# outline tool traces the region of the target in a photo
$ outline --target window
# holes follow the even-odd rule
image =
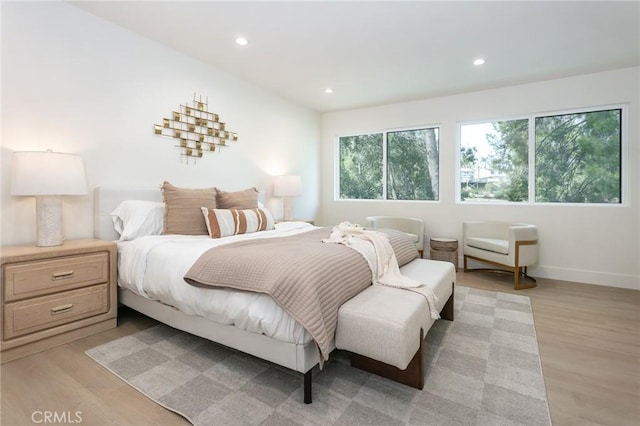
[[[460,195],[462,201],[492,201],[515,202],[528,201],[528,119],[523,119],[474,124],[461,126],[460,133],[461,137],[460,174]]]
[[[383,134],[368,134],[355,136],[341,137],[339,142],[340,162],[340,199],[382,199],[383,193]]]
[[[343,137],[339,137],[339,199],[429,200],[439,200],[439,128],[429,128],[411,129]]]
[[[529,118],[460,125],[460,147],[459,178],[460,201],[475,201],[526,202],[532,200],[539,203],[621,203],[622,193],[622,164],[621,160],[622,144],[621,132],[622,120],[622,108],[551,115],[534,115]]]
[[[621,109],[540,117],[535,118],[535,186],[536,202],[585,203],[621,203]]]

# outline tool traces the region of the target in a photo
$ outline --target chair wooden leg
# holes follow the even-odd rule
[[[523,272],[519,266],[514,269],[514,289],[517,290],[533,288],[537,286],[536,280],[528,275],[527,274],[527,267],[523,267]],[[522,276],[522,277],[527,278],[533,281],[532,283],[528,283],[526,284],[520,283],[520,277],[522,272]]]
[[[530,278],[535,282],[528,284],[520,284],[521,267],[519,266],[520,248],[523,245],[529,245],[536,244],[538,241],[515,241],[515,257],[514,278],[514,289],[517,290],[531,288],[536,287],[535,279]],[[526,266],[524,266],[524,271],[523,276],[528,277],[526,273]]]
[[[513,272],[514,278],[514,289],[517,290],[533,288],[537,286],[535,279],[527,274],[527,267],[512,267],[502,264],[500,264],[482,259],[471,256],[463,255],[463,272],[487,271],[505,273]],[[498,266],[502,268],[506,268],[506,270],[502,269],[479,268],[469,269],[467,263],[468,257],[476,261],[487,263]],[[521,278],[526,278],[533,282],[531,283],[521,283]],[[523,268],[524,272],[520,269]]]

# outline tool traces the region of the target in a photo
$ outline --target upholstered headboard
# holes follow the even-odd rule
[[[119,236],[114,228],[111,214],[122,201],[129,200],[163,201],[162,193],[160,187],[152,188],[103,187],[96,187],[94,190],[94,237],[99,239],[112,241],[118,240]],[[265,204],[265,191],[259,191],[258,199]]]
[[[112,187],[96,187],[94,190],[94,237],[103,240],[118,240],[119,234],[115,231],[111,214],[122,201],[129,200],[163,201],[160,187],[154,188],[134,188]]]

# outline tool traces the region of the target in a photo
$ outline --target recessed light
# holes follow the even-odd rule
[[[334,93],[333,92],[333,89],[331,88],[326,88],[325,91],[325,93],[330,94]]]
[[[246,38],[242,37],[237,37],[235,41],[237,45],[246,46],[248,44],[248,40]]]
[[[479,58],[475,60],[474,59],[473,64],[476,66],[482,65],[486,62],[485,61],[483,58]]]

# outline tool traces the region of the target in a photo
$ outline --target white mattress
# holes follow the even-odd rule
[[[295,234],[315,229],[310,224],[302,222],[284,222],[276,225],[275,230],[215,239],[204,236],[166,235],[141,237],[132,241],[118,242],[118,285],[148,299],[155,300],[174,307],[189,315],[201,316],[225,325],[234,325],[247,331],[264,334],[281,341],[301,344],[309,342],[311,338],[305,329],[276,304],[269,295],[220,289],[192,287],[183,280],[183,276],[202,253],[213,247],[236,241],[255,238],[270,238]]]

